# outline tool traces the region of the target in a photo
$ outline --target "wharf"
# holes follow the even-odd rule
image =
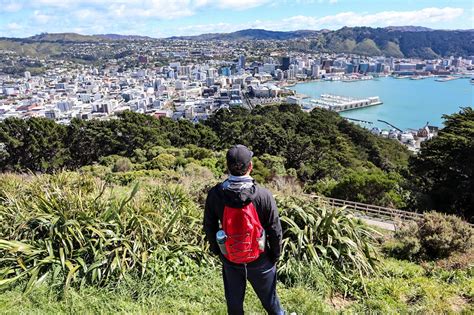
[[[329,94],[321,94],[321,97],[318,99],[314,99],[310,100],[310,104],[316,107],[324,108],[330,110],[337,112],[341,112],[372,106],[379,105],[383,103],[378,96],[363,98],[360,99],[348,97]]]

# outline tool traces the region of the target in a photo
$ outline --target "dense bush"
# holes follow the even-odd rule
[[[474,229],[460,219],[460,218],[453,215],[445,215],[435,212],[424,215],[419,227],[419,236],[421,245],[425,253],[429,257],[436,258],[447,257],[452,253],[466,251],[474,246]]]
[[[98,162],[112,168],[118,157],[130,158],[134,170],[157,169],[161,170],[182,167],[189,162],[195,162],[210,169],[217,178],[225,172],[225,149],[234,144],[239,143],[249,146],[255,153],[255,178],[260,182],[270,181],[276,176],[296,175],[303,184],[313,185],[323,179],[339,180],[349,170],[375,168],[388,172],[393,172],[405,167],[409,152],[396,142],[377,137],[357,125],[347,122],[335,113],[323,110],[314,110],[308,114],[295,105],[282,104],[278,106],[257,107],[251,112],[243,108],[233,108],[229,110],[219,110],[204,123],[193,124],[187,120],[175,121],[165,118],[159,119],[146,115],[126,111],[118,115],[117,119],[103,121],[95,120],[86,121],[74,119],[69,126],[59,125],[50,120],[33,118],[23,121],[19,119],[10,119],[0,122],[0,141],[3,145],[0,155],[0,171],[29,171],[52,173],[65,168],[74,170]],[[121,167],[115,167],[116,171],[131,170],[123,162]],[[292,169],[291,175],[286,171]]]
[[[394,172],[386,173],[378,169],[372,169],[368,171],[362,169],[358,170],[350,171],[338,181],[334,181],[329,185],[324,185],[324,181],[316,185],[316,191],[328,196],[336,198],[371,204],[396,208],[402,208],[406,206],[404,193],[401,187],[402,179],[400,175]],[[317,191],[319,189],[322,191]]]
[[[403,224],[399,230],[395,232],[395,240],[399,242],[391,244],[389,252],[400,258],[415,260],[418,259],[436,259],[448,257],[453,254],[466,252],[474,247],[474,229],[458,217],[451,215],[446,215],[435,212],[432,212],[423,214],[423,218],[416,222],[411,222]]]

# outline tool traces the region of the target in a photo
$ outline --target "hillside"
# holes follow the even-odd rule
[[[407,31],[411,32],[428,31],[433,31],[433,29],[425,27],[417,26],[389,26],[384,28],[390,31]]]
[[[75,33],[43,33],[36,35],[27,38],[24,40],[28,40],[36,42],[96,42],[101,40],[101,38],[94,35],[83,35]]]
[[[106,40],[114,41],[127,40],[133,41],[134,40],[150,40],[153,38],[146,36],[131,35],[109,34],[85,35],[74,33],[44,33],[26,38],[24,40],[30,40],[36,42],[96,42]]]
[[[117,180],[127,178],[130,172],[116,167],[120,164],[85,167],[78,172],[62,172],[52,175],[0,174],[0,217],[5,224],[0,224],[0,313],[16,314],[35,313],[61,314],[80,313],[114,314],[119,313],[211,313],[224,314],[226,310],[219,259],[210,254],[201,230],[204,197],[209,187],[220,179],[204,165],[208,159],[219,158],[220,154],[203,150],[170,148],[161,152],[163,162],[174,156],[177,164],[160,164],[161,169],[130,182]],[[273,187],[283,227],[283,256],[278,265],[279,274],[278,293],[287,312],[301,314],[375,313],[380,314],[405,313],[470,313],[474,310],[472,284],[472,252],[436,261],[398,260],[395,253],[404,246],[389,234],[382,234],[366,226],[343,208],[327,208],[296,192],[292,193]],[[245,311],[252,313],[264,313],[254,292],[250,288],[246,295]],[[190,161],[184,166],[180,165],[183,159]],[[414,239],[410,238],[407,246],[413,245]]]
[[[474,55],[474,30],[435,30],[414,26],[376,28],[364,27],[345,27],[336,31],[324,30],[317,31],[309,30],[288,31],[288,32],[257,29],[242,30],[230,33],[215,33],[192,36],[178,36],[167,38],[167,40],[223,41],[240,41],[273,40],[282,41],[284,45],[311,52],[350,53],[365,55],[383,55],[402,58],[407,57],[416,57],[430,59],[452,56],[462,56],[466,57]],[[48,56],[52,52],[62,52],[75,43],[100,43],[104,41],[115,43],[124,41],[145,40],[151,41],[158,40],[144,36],[120,35],[114,34],[90,35],[83,35],[71,33],[64,33],[52,34],[44,33],[23,39],[13,38],[0,38],[0,49],[11,50],[21,54]],[[301,44],[294,45],[294,41],[301,41]]]
[[[401,27],[374,28],[366,27],[347,27],[334,31],[300,31],[278,32],[255,29],[243,30],[231,33],[221,34],[205,34],[196,36],[172,37],[172,39],[203,40],[225,40],[229,41],[254,40],[294,40],[306,38],[310,39],[308,50],[342,53],[354,53],[364,55],[384,55],[396,57],[409,57],[434,58],[453,55],[466,57],[474,54],[474,30],[435,30],[413,26]],[[346,45],[351,41],[353,45]]]
[[[230,41],[234,40],[238,41],[245,40],[287,40],[304,38],[309,37],[313,37],[320,33],[317,31],[306,30],[290,31],[273,31],[261,29],[247,29],[229,33],[211,33],[194,36],[177,36],[167,38],[169,39],[174,39],[195,40],[199,41],[206,40],[226,40]]]
[[[147,36],[131,35],[111,34],[98,34],[93,36],[96,37],[111,40],[153,40],[153,38]]]

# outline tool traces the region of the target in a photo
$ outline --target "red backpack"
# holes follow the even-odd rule
[[[250,203],[241,208],[234,208],[227,206],[224,207],[223,222],[222,227],[227,237],[225,244],[227,252],[225,257],[232,262],[241,264],[248,263],[257,259],[264,250],[264,231],[262,227],[254,205],[251,201]]]

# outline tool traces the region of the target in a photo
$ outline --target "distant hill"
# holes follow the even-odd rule
[[[199,40],[286,40],[302,38],[310,38],[321,34],[336,33],[342,30],[353,29],[355,30],[360,29],[383,30],[390,32],[396,31],[401,32],[424,32],[437,31],[426,27],[416,26],[391,26],[383,28],[355,27],[345,27],[339,30],[333,31],[325,29],[317,31],[313,30],[282,31],[273,31],[261,29],[247,29],[229,33],[209,33],[191,36],[177,36],[169,37],[168,39]]]
[[[286,40],[316,36],[320,31],[305,30],[291,31],[286,32],[282,31],[272,31],[261,29],[247,29],[229,33],[211,33],[194,36],[176,36],[168,38],[170,39],[197,40]]]
[[[431,31],[435,31],[433,29],[425,27],[417,26],[389,26],[384,28],[390,31],[394,31],[411,32]]]
[[[400,57],[416,57],[430,59],[454,55],[467,57],[468,56],[474,55],[474,30],[423,30],[419,28],[408,27],[402,28],[392,28],[346,27],[336,31],[323,34],[311,48],[337,52],[353,52],[364,55],[378,55],[379,53],[387,56]]]
[[[131,35],[110,34],[96,34],[98,35],[94,35],[94,37],[105,38],[103,39],[114,40],[152,40],[153,38],[147,36]]]
[[[272,31],[260,29],[249,29],[228,33],[212,33],[193,36],[178,36],[167,38],[171,40],[184,40],[207,41],[217,40],[230,41],[269,40],[291,41],[284,44],[290,49],[309,52],[350,53],[369,56],[382,55],[400,58],[408,58],[415,57],[431,59],[449,56],[462,56],[466,57],[474,55],[474,30],[437,30],[416,26],[391,26],[384,28],[356,27],[345,27],[335,31],[325,30]],[[126,41],[131,40],[159,40],[144,36],[110,34],[90,35],[84,35],[72,33],[59,33],[55,34],[44,33],[26,38],[0,38],[0,49],[12,50],[22,54],[47,56],[61,53],[64,44],[74,44],[80,42]]]
[[[26,38],[33,41],[48,42],[93,42],[107,40],[115,41],[118,40],[149,40],[153,38],[147,36],[131,35],[109,34],[85,35],[74,33],[44,33],[37,35]]]
[[[278,31],[270,31],[258,29],[250,29],[229,33],[218,33],[193,36],[172,37],[168,39],[198,40],[196,41],[211,40],[239,41],[246,40],[272,40],[309,39],[305,45],[298,45],[299,49],[310,51],[316,51],[342,53],[353,53],[363,55],[383,55],[402,58],[407,57],[417,57],[429,59],[453,55],[466,57],[474,54],[474,30],[434,30],[429,28],[414,26],[392,26],[384,28],[356,27],[345,27],[335,31],[324,30],[318,31],[305,30],[284,32]]]
[[[94,35],[83,35],[75,33],[43,33],[26,38],[32,41],[47,42],[95,42],[103,39]]]

